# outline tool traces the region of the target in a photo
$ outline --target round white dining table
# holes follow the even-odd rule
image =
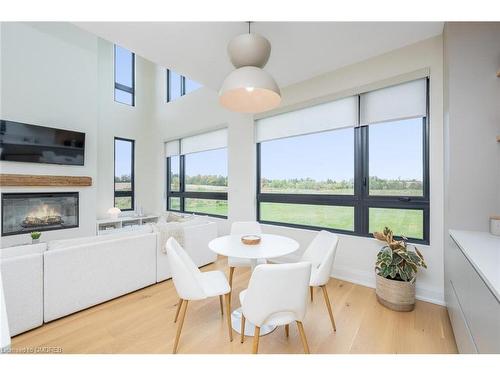
[[[280,257],[294,252],[298,250],[299,246],[298,242],[290,238],[284,236],[269,234],[258,234],[261,239],[260,244],[252,245],[247,245],[242,243],[241,239],[242,235],[228,235],[216,238],[209,242],[208,246],[214,252],[218,254],[230,257],[242,258],[250,260],[251,264],[252,270],[256,267],[258,259],[270,259]],[[241,307],[232,312],[232,326],[235,331],[241,334]],[[245,335],[249,336],[253,336],[255,326],[247,320],[245,324]],[[273,331],[277,327],[273,326],[267,325],[260,328],[260,336],[265,335]]]

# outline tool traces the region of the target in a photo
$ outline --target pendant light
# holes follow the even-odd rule
[[[234,112],[251,113],[257,113],[267,111],[278,106],[281,100],[281,95],[279,87],[271,75],[262,69],[268,61],[271,50],[271,45],[269,41],[261,35],[250,32],[250,22],[248,22],[248,33],[237,36],[231,40],[228,46],[228,52],[231,62],[236,69],[227,76],[222,85],[219,95],[219,100],[222,106]]]

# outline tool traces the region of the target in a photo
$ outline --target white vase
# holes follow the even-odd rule
[[[32,237],[32,244],[38,244],[40,241],[39,237],[38,239],[33,239]]]

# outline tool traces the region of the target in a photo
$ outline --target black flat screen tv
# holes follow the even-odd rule
[[[5,120],[0,120],[0,160],[5,161],[73,165],[84,166],[85,133],[60,129],[45,127]]]

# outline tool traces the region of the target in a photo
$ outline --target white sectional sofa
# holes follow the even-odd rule
[[[107,235],[51,241],[47,244],[29,245],[0,249],[0,261],[10,333],[13,336],[48,322],[167,279],[171,277],[166,255],[163,251],[166,234],[170,235],[168,222],[154,226],[149,224],[131,229],[112,231]],[[217,256],[208,249],[208,242],[217,236],[217,225],[207,220],[195,220],[191,222],[171,224],[180,236],[185,248],[199,267],[215,261]]]

